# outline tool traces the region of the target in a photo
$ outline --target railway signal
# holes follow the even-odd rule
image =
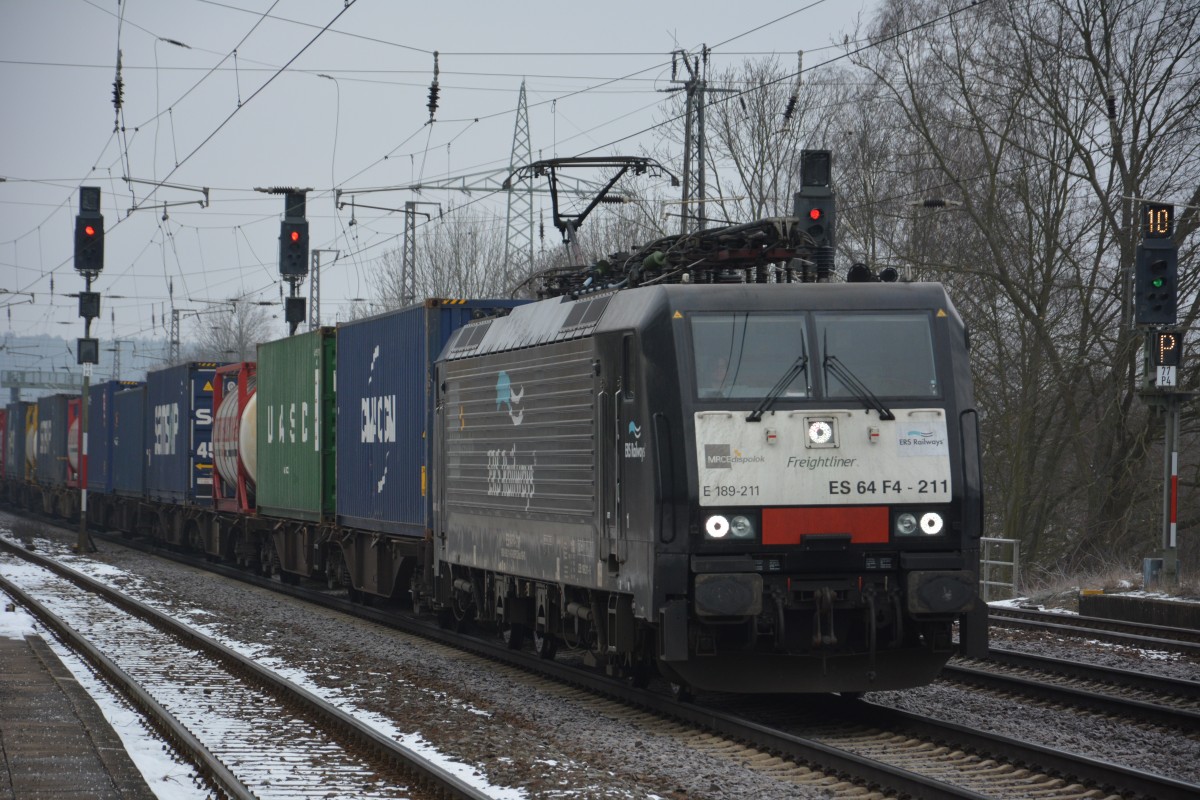
[[[794,196],[794,216],[800,220],[800,228],[811,240],[813,247],[811,260],[816,265],[816,282],[827,282],[831,279],[834,263],[835,225],[836,217],[835,200],[831,186],[831,152],[826,150],[806,150],[801,152],[801,188]]]
[[[801,156],[801,187],[794,197],[794,215],[801,220],[801,228],[813,240],[814,246],[834,248],[835,240],[835,200],[831,187],[831,152],[824,150],[805,150]]]
[[[74,268],[82,274],[94,277],[104,268],[104,223],[100,208],[100,187],[80,187],[80,210],[75,219],[74,252]]]
[[[298,276],[302,277],[308,273],[309,244],[307,220],[285,220],[281,222],[279,268],[282,277]]]
[[[1134,307],[1135,323],[1139,325],[1174,325],[1177,320],[1178,251],[1172,238],[1174,210],[1172,205],[1147,203],[1142,206],[1141,221],[1142,242],[1138,245],[1135,258]]]
[[[1152,248],[1147,241],[1137,247],[1135,266],[1135,323],[1141,325],[1171,325],[1177,322],[1177,284],[1178,270],[1177,251],[1173,244]]]
[[[279,269],[281,277],[294,283],[300,281],[309,273],[309,228],[306,216],[306,190],[273,189],[272,192],[285,194],[285,211],[280,230],[279,245]]]
[[[76,547],[78,553],[94,550],[87,529],[87,500],[88,496],[87,445],[89,387],[92,367],[99,363],[99,340],[91,336],[90,327],[93,319],[100,315],[100,293],[91,291],[93,280],[97,278],[104,265],[104,220],[100,211],[101,201],[101,187],[81,186],[79,198],[79,211],[75,220],[74,245],[74,267],[85,279],[85,288],[79,295],[79,312],[85,321],[84,336],[77,339],[76,356],[83,373],[79,414],[80,442],[78,487],[80,492],[79,532]]]

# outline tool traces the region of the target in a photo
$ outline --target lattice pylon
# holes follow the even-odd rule
[[[531,180],[511,185],[508,190],[506,241],[504,264],[505,286],[510,288],[530,275],[533,268],[534,240],[533,187]],[[523,80],[520,90],[515,122],[509,174],[532,163],[532,157],[525,83]]]

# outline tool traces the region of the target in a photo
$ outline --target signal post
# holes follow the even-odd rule
[[[1163,475],[1163,505],[1161,539],[1161,581],[1168,585],[1179,585],[1177,535],[1178,495],[1178,472],[1181,404],[1191,393],[1180,391],[1185,331],[1177,327],[1178,267],[1177,246],[1174,241],[1174,205],[1144,203],[1141,212],[1141,242],[1138,246],[1135,261],[1134,322],[1145,331],[1145,366],[1142,394],[1148,404],[1165,412]]]
[[[83,374],[79,426],[80,432],[79,472],[78,476],[80,491],[79,530],[76,548],[79,553],[95,550],[87,529],[87,499],[88,427],[90,378],[93,366],[99,362],[99,340],[90,336],[91,322],[100,315],[100,293],[91,291],[92,283],[104,267],[104,219],[100,212],[101,198],[101,187],[85,187],[80,187],[80,203],[75,222],[74,249],[74,267],[85,279],[85,290],[79,293],[79,315],[85,319],[84,337],[77,339],[76,361],[82,368]]]

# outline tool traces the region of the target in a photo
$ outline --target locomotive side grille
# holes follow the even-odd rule
[[[447,509],[479,513],[500,510],[520,514],[527,512],[590,518],[597,507],[594,442],[595,392],[590,341],[572,340],[540,348],[535,359],[528,349],[446,363],[443,421]]]

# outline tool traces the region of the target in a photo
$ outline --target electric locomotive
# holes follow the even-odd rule
[[[952,625],[977,605],[976,553],[982,515],[977,425],[963,322],[939,284],[773,282],[652,285],[551,298],[464,326],[448,343],[437,366],[433,465],[435,599],[449,623],[478,618],[497,621],[514,645],[531,635],[536,652],[550,658],[560,644],[579,649],[610,673],[643,680],[657,671],[683,692],[691,688],[740,692],[854,692],[911,687],[931,682],[953,650]]]

